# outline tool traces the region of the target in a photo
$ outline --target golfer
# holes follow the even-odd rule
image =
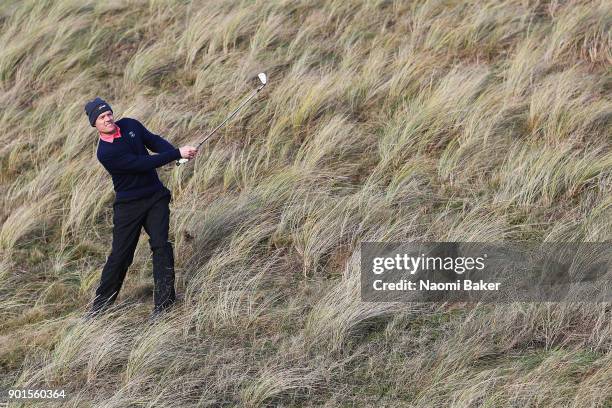
[[[176,298],[174,284],[175,278],[173,248],[168,240],[170,191],[163,185],[157,175],[156,168],[182,158],[193,159],[198,152],[193,146],[184,146],[178,149],[161,137],[150,132],[137,119],[123,118],[115,122],[111,105],[97,97],[84,106],[90,124],[97,129],[99,136],[97,151],[97,158],[111,176],[116,194],[113,206],[113,227],[112,248],[102,271],[100,283],[97,290],[89,316],[95,316],[114,302],[120,290],[128,269],[132,262],[142,226],[147,232],[153,259],[154,297],[154,307],[152,316],[156,316],[173,304]],[[147,148],[158,154],[149,155]]]

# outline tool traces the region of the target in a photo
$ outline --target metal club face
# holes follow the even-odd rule
[[[241,104],[222,122],[211,132],[197,145],[196,150],[207,140],[230,119],[250,100],[257,95],[257,94],[267,83],[267,75],[263,72],[256,75],[261,83],[261,84],[257,89],[253,91],[251,95]],[[176,165],[178,166],[190,160],[188,159],[182,158],[176,161]]]
[[[258,74],[258,77],[261,83],[264,85],[267,83],[267,76],[264,72]]]

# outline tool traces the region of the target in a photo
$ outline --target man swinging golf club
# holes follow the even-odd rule
[[[129,118],[122,118],[115,123],[111,106],[99,97],[85,104],[85,110],[90,124],[97,129],[99,135],[97,158],[112,177],[116,197],[113,206],[113,229],[112,248],[102,271],[100,283],[89,315],[95,316],[114,302],[121,288],[127,271],[133,260],[133,256],[143,226],[149,237],[149,242],[153,257],[154,297],[154,308],[152,316],[156,316],[173,304],[176,298],[174,284],[175,278],[173,248],[168,240],[170,191],[161,182],[157,175],[156,168],[179,159],[192,159],[197,155],[197,148],[190,146],[184,146],[178,149],[158,135],[151,133],[139,121]],[[147,148],[157,154],[152,156],[147,152]]]
[[[95,315],[115,301],[128,269],[132,262],[134,253],[142,226],[148,234],[150,246],[153,253],[154,303],[153,318],[173,304],[176,299],[174,285],[174,264],[173,249],[168,239],[170,191],[162,184],[157,175],[156,168],[173,161],[178,166],[195,157],[200,146],[213,135],[267,85],[267,75],[262,72],[257,75],[259,86],[220,124],[203,139],[196,147],[184,146],[178,149],[159,136],[148,131],[141,123],[134,119],[123,118],[114,123],[113,112],[109,104],[98,97],[86,104],[85,108],[90,124],[98,130],[100,139],[98,143],[97,158],[112,176],[116,197],[114,204],[112,249],[103,270],[90,315]],[[146,148],[158,154],[149,156]]]

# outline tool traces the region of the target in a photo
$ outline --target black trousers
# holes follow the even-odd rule
[[[113,206],[113,229],[112,248],[102,272],[99,286],[96,291],[96,296],[93,303],[92,312],[97,313],[111,305],[117,297],[124,281],[127,271],[133,260],[133,256],[143,227],[149,236],[149,242],[153,260],[154,294],[155,311],[160,311],[172,305],[176,298],[174,285],[175,277],[173,248],[168,238],[171,192],[165,187],[148,198],[126,201],[116,200]]]

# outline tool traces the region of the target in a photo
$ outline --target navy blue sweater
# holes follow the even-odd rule
[[[97,158],[112,177],[115,192],[117,201],[130,200],[149,196],[164,187],[157,175],[156,168],[181,158],[180,151],[161,137],[150,132],[137,120],[130,118],[123,118],[114,123],[120,128],[121,137],[114,139],[112,143],[99,139],[97,151]],[[149,155],[147,148],[159,154]]]

